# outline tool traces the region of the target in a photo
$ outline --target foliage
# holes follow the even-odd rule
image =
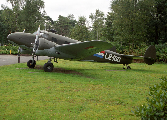
[[[104,19],[106,20],[104,28],[102,32],[103,37],[102,40],[110,41],[110,42],[114,41],[114,36],[113,38],[114,32],[113,27],[114,13],[110,12],[112,13],[108,13],[107,18]]]
[[[0,10],[0,41],[1,45],[2,45],[6,43],[6,37],[8,34],[8,29],[7,25],[6,25],[2,22],[2,18],[1,13],[2,15],[2,10]]]
[[[135,0],[130,1],[128,0],[114,0],[111,5],[111,8],[113,12],[114,18],[113,23],[114,37],[114,41],[119,41],[121,44],[129,46],[129,43],[133,44],[130,46],[137,45],[146,41],[147,41],[146,31],[148,27],[147,24],[151,18],[150,19],[150,15],[148,15],[149,11],[151,11],[147,9],[151,7],[149,6],[152,6],[152,2],[149,2],[149,5],[147,2],[143,1],[138,1],[138,2]]]
[[[54,22],[50,16],[44,16],[45,22],[45,26],[47,31],[48,31],[53,27],[54,23]]]
[[[141,45],[136,45],[130,46],[132,45],[127,46],[123,45],[119,45],[121,44],[117,42],[109,42],[114,46],[115,46],[118,53],[123,54],[130,55],[130,54],[138,56],[143,56],[145,52],[149,46],[144,43],[139,44]]]
[[[157,59],[158,62],[162,61],[167,63],[167,43],[163,43],[165,44],[161,44],[155,45],[156,49],[156,53]]]
[[[158,118],[158,120],[162,119],[160,120],[166,120],[167,118],[167,79],[166,77],[162,77],[161,80],[163,81],[159,84],[157,84],[152,87],[150,87],[150,93],[149,91],[150,98],[147,98],[148,106],[144,104],[145,105],[142,105],[138,108],[137,108],[135,112],[134,112],[136,116],[140,116],[142,120],[147,120],[149,119],[154,120],[152,119],[157,120]]]
[[[147,31],[147,34],[149,43],[152,42],[154,42],[156,44],[163,43],[167,42],[167,20],[166,22],[167,16],[167,9],[166,11],[167,5],[167,1],[165,0],[153,0],[154,2],[154,6],[155,10],[151,12],[152,17],[149,22],[148,24],[149,28]]]
[[[90,38],[94,40],[98,40],[102,39],[102,35],[103,37],[102,32],[102,31],[104,27],[104,13],[98,9],[97,9],[95,13],[91,13],[89,16],[90,20],[91,19],[93,26],[92,27],[93,29],[91,31],[92,36],[91,37],[93,38]]]
[[[12,5],[12,9],[11,9],[6,6],[2,5],[3,10],[1,15],[2,17],[1,22],[2,20],[3,24],[7,26],[9,32],[24,31],[22,30],[26,29],[26,32],[31,32],[31,33],[35,31],[40,24],[42,28],[43,27],[44,21],[44,12],[42,11],[44,7],[44,2],[41,0],[21,0],[23,1],[15,0],[8,0]]]
[[[33,33],[36,29],[37,31],[38,26],[41,25],[41,29],[45,28],[44,27],[44,16],[42,12],[42,10],[44,7],[44,2],[41,0],[35,1],[37,0],[25,0],[26,2],[24,7],[22,7],[23,10],[21,12],[19,18],[20,32],[22,29],[23,31],[25,27],[26,31],[26,32]]]
[[[71,29],[75,26],[76,20],[74,20],[74,16],[72,15],[68,15],[70,16],[66,17],[59,15],[58,20],[56,21],[54,21],[54,27],[58,34],[69,37],[71,35],[69,34]]]
[[[70,33],[70,37],[76,40],[82,41],[86,41],[90,40],[90,32],[89,32],[87,27],[86,26],[86,18],[84,16],[80,16],[78,21],[74,28],[72,29],[71,29]]]
[[[18,52],[18,48],[20,47],[16,46],[11,45],[13,44],[7,44],[9,45],[1,46],[0,47],[0,54],[10,54],[10,50],[11,50],[11,54],[17,54]]]

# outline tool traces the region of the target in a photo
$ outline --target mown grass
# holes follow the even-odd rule
[[[167,75],[167,64],[156,64],[149,66],[143,63],[135,63],[131,64],[131,70],[123,70],[122,65],[105,63],[100,63],[82,62],[59,60],[59,63],[54,63],[55,68],[53,72],[49,73],[43,71],[43,64],[48,61],[44,60],[45,61],[38,61],[35,69],[31,69],[27,68],[26,63],[17,64],[5,66],[0,66],[0,119],[39,119],[43,120],[52,119],[129,119],[134,120],[140,119],[132,114],[131,110],[135,110],[136,107],[146,102],[146,97],[148,97],[149,87],[155,84],[160,82],[159,78]]]

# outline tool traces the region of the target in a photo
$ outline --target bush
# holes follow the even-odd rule
[[[167,78],[165,77],[161,78],[162,82],[159,84],[157,84],[152,87],[150,87],[150,93],[149,91],[150,98],[147,98],[148,105],[142,105],[135,110],[135,112],[131,111],[137,116],[140,116],[142,120],[167,120]]]
[[[163,43],[165,44],[159,44],[155,46],[156,48],[157,61],[159,62],[162,61],[167,63],[167,43]]]
[[[121,45],[120,43],[116,42],[111,42],[112,45],[115,46],[118,53],[128,55],[142,56],[146,53],[145,52],[149,46],[148,47],[145,43],[141,43],[140,45],[129,44],[129,46],[125,45]]]
[[[11,54],[17,54],[18,52],[18,48],[20,47],[16,46],[11,45],[13,44],[9,44],[6,46],[1,46],[0,49],[0,54],[10,54],[10,50],[11,50]]]

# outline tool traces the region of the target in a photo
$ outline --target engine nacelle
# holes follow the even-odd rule
[[[39,38],[38,45],[37,49],[40,50],[49,49],[57,45],[56,44],[56,43],[49,41],[48,40],[43,38]]]

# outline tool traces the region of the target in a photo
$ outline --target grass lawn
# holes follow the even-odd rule
[[[131,64],[131,70],[122,70],[123,65],[116,64],[102,63],[80,62],[74,61],[58,60],[59,63],[54,63],[54,71],[50,73],[44,72],[43,67],[47,60],[37,61],[37,65],[35,69],[29,69],[26,65],[26,63],[17,64],[4,66],[0,66],[0,119],[10,119],[14,120],[27,119],[38,119],[42,120],[53,119],[110,119],[121,119],[136,120],[140,119],[132,114],[131,110],[135,110],[136,107],[146,102],[146,97],[148,97],[149,87],[155,84],[160,82],[160,78],[163,76],[167,76],[167,64],[155,64],[150,66],[143,63],[135,63]]]

